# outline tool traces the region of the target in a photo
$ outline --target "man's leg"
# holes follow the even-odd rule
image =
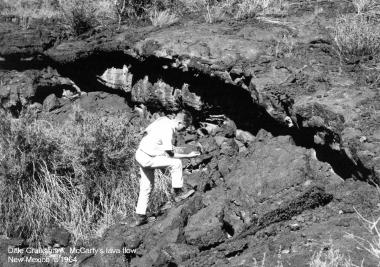
[[[170,173],[172,180],[172,185],[174,192],[174,202],[178,202],[189,197],[190,196],[195,192],[194,190],[190,190],[186,192],[182,190],[183,185],[182,166],[182,162],[180,159],[172,158],[161,156],[157,156],[152,159],[149,166],[153,167],[154,168],[160,168],[167,167],[170,169]]]
[[[140,215],[145,215],[150,197],[152,191],[154,187],[154,169],[140,167],[140,172],[141,176],[140,181],[140,188],[138,200],[136,208],[136,213]]]
[[[173,158],[162,156],[155,156],[150,162],[149,167],[154,168],[169,168],[170,173],[172,181],[172,187],[175,188],[182,188],[183,186],[182,167],[182,163],[180,159]]]

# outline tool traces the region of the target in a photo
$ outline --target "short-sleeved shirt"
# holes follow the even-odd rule
[[[173,135],[175,131],[176,127],[176,123],[172,120],[166,117],[160,117],[146,128],[145,131],[146,134],[140,142],[139,149],[151,156],[155,156],[162,155],[165,151],[169,151],[173,150],[173,145],[172,143],[173,139]]]

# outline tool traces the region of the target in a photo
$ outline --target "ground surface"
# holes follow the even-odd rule
[[[62,122],[76,104],[89,111],[130,111],[142,103],[150,112],[174,112],[184,107],[192,112],[200,122],[209,116],[223,114],[235,123],[226,123],[202,136],[184,138],[182,142],[200,142],[205,148],[204,156],[189,163],[195,171],[186,176],[187,183],[198,190],[194,196],[160,216],[156,222],[134,229],[124,225],[114,225],[93,246],[100,248],[137,248],[137,253],[132,255],[80,255],[80,266],[253,266],[255,259],[261,260],[265,253],[267,266],[275,266],[279,260],[286,266],[306,266],[315,251],[337,248],[359,265],[364,258],[364,266],[375,266],[377,261],[346,235],[353,234],[367,238],[371,237],[357,218],[354,207],[365,216],[375,218],[378,214],[379,194],[372,183],[380,180],[380,115],[379,71],[340,64],[328,28],[338,13],[354,12],[348,2],[310,1],[295,3],[289,15],[281,18],[269,17],[209,24],[191,20],[166,28],[158,29],[151,27],[115,30],[110,29],[68,40],[63,34],[42,25],[37,28],[22,30],[12,23],[0,24],[0,94],[1,106],[17,115],[23,106],[35,108],[43,118]],[[292,128],[286,121],[286,116],[292,120]]]

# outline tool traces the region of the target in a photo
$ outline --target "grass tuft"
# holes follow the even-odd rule
[[[339,249],[330,248],[327,252],[322,250],[316,253],[314,253],[309,263],[309,267],[355,267],[358,265],[353,264],[350,258],[348,258],[339,251]]]
[[[88,31],[92,29],[96,26],[98,22],[96,16],[97,8],[93,1],[89,0],[59,0],[59,6],[62,13],[65,21],[67,25],[73,34],[77,36]]]
[[[338,18],[334,27],[334,40],[339,54],[342,60],[347,63],[353,63],[368,59],[372,59],[380,53],[380,25],[376,17],[369,14],[356,14],[354,15],[345,15]]]
[[[176,14],[172,13],[171,12],[171,11],[167,9],[168,10],[160,11],[154,10],[150,11],[149,16],[150,21],[151,21],[153,26],[157,27],[161,27],[171,25],[177,22],[179,19]]]

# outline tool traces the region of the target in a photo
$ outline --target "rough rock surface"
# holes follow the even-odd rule
[[[364,266],[375,266],[377,261],[357,245],[346,233],[369,239],[372,235],[363,229],[354,209],[367,217],[378,217],[379,194],[371,182],[380,182],[380,100],[378,68],[361,68],[354,64],[343,65],[336,55],[328,29],[338,14],[355,12],[353,6],[347,1],[306,1],[294,3],[287,16],[256,18],[211,24],[188,20],[167,28],[146,28],[110,29],[68,40],[42,27],[22,31],[12,23],[0,24],[0,108],[10,110],[16,117],[25,106],[36,109],[41,118],[64,120],[76,104],[89,111],[129,112],[134,105],[143,104],[142,111],[170,113],[185,108],[195,115],[198,130],[184,136],[178,145],[200,145],[202,156],[183,162],[186,167],[185,182],[197,191],[195,195],[160,216],[156,222],[131,230],[127,225],[116,224],[91,245],[97,248],[137,248],[136,254],[81,255],[78,266],[252,266],[266,255],[266,266],[275,266],[280,259],[284,266],[306,266],[314,252],[337,248],[359,265],[364,258]],[[20,248],[22,241],[4,240],[0,243],[0,258],[5,260],[7,244]],[[124,64],[128,69],[128,75],[122,72]]]
[[[281,132],[286,117],[290,116],[297,130],[306,132],[314,138],[306,144],[330,148],[349,158],[361,171],[355,174],[359,179],[379,179],[378,112],[379,92],[362,82],[362,76],[374,74],[357,72],[356,77],[344,72],[339,72],[339,60],[329,52],[332,48],[326,30],[335,14],[330,11],[334,8],[339,12],[350,12],[347,4],[322,2],[318,7],[304,3],[288,16],[283,25],[264,21],[253,21],[249,23],[237,23],[230,25],[223,23],[210,25],[196,24],[184,24],[157,31],[150,28],[130,29],[126,32],[109,30],[92,36],[84,35],[78,40],[65,41],[56,34],[48,34],[44,29],[30,29],[26,31],[15,31],[15,25],[3,26],[0,56],[6,60],[0,63],[8,69],[17,63],[25,69],[27,65],[39,64],[52,65],[82,87],[97,87],[105,89],[96,81],[106,70],[113,67],[112,62],[121,68],[125,64],[134,79],[131,99],[138,103],[143,103],[153,110],[175,111],[184,107],[207,112],[223,112],[233,119],[240,128],[254,131],[262,127],[268,130]],[[11,89],[21,93],[19,98],[7,89],[1,91],[3,107],[13,108],[17,105],[32,104],[27,100],[37,93],[35,87],[30,85],[37,74],[12,74],[20,89]],[[286,41],[280,36],[292,36],[295,45],[289,53]],[[88,65],[93,65],[95,71],[79,76]],[[22,59],[29,55],[28,64],[16,61]],[[256,122],[260,120],[260,125],[252,125],[252,117]],[[274,42],[280,50],[274,53]],[[114,89],[120,86],[107,84]],[[13,84],[6,80],[4,85]],[[234,34],[226,34],[233,29]]]

